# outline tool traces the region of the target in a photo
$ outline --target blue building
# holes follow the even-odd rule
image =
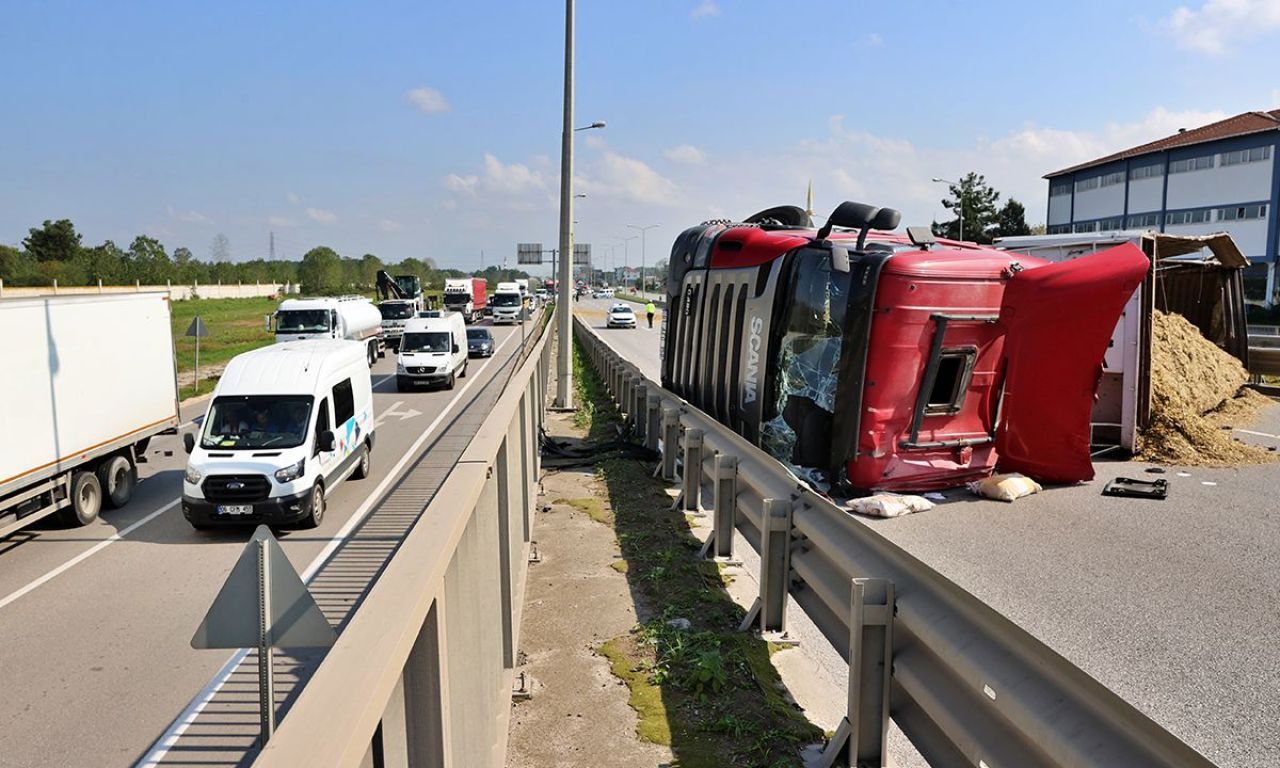
[[[1278,244],[1277,209],[1280,205],[1280,110],[1245,113],[1094,160],[1047,174],[1048,192],[1047,232],[1051,234],[1129,230],[1149,230],[1192,235],[1228,231],[1253,264],[1246,273],[1246,293],[1250,300],[1271,305],[1276,300],[1276,267]]]

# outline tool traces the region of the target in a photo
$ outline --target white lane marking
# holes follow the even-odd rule
[[[315,558],[301,575],[303,582],[307,584],[350,533],[367,515],[390,483],[397,479],[405,465],[416,456],[418,450],[455,406],[479,379],[471,378],[424,431],[320,554]],[[147,754],[136,764],[134,768],[152,768],[160,763],[217,693],[229,677],[250,652],[247,648],[236,651],[166,730]],[[496,353],[517,335],[511,333],[495,350],[495,355],[480,366],[480,372],[496,359]]]
[[[1280,435],[1237,428],[1234,431],[1255,436],[1271,438],[1280,440]]]
[[[85,551],[58,566],[17,590],[0,599],[0,610],[105,548],[128,535],[133,531],[149,522],[180,503],[180,499],[175,499]]]

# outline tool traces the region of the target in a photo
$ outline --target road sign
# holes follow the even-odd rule
[[[517,260],[519,264],[533,264],[538,265],[542,264],[542,257],[543,251],[541,243],[521,243],[517,245]]]
[[[273,647],[327,647],[333,644],[336,634],[267,527],[260,525],[235,564],[201,624],[191,639],[191,647],[199,649],[224,648],[258,648],[258,661],[261,731],[261,743],[265,744],[273,732],[275,723],[272,651]]]
[[[573,263],[579,265],[591,264],[591,247],[589,243],[582,243],[580,244],[575,244],[573,248],[574,252]]]
[[[198,337],[196,338],[207,337],[209,334],[207,328],[198,315],[193,318],[185,334],[188,337]]]

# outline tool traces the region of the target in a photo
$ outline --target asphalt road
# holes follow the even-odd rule
[[[128,766],[138,761],[227,661],[229,651],[192,651],[189,640],[252,531],[196,532],[186,523],[177,504],[185,459],[180,436],[154,438],[134,500],[123,510],[108,511],[93,525],[78,529],[34,528],[0,539],[0,675],[5,693],[0,699],[0,767],[17,768],[44,766]],[[443,432],[495,374],[505,374],[520,343],[520,327],[494,328],[500,351],[492,360],[471,359],[468,374],[452,391],[395,392],[393,356],[379,361],[373,370],[375,414],[379,417],[371,478],[344,482],[331,494],[325,520],[318,529],[277,532],[283,550],[303,576],[350,534],[356,519],[371,510],[373,489],[388,487],[388,475],[412,445],[432,446],[423,431]],[[184,421],[200,415],[202,406],[184,409]],[[321,602],[327,616],[334,609]]]
[[[1280,554],[1280,466],[1257,466],[1234,469],[1165,468],[1171,491],[1167,501],[1128,500],[1100,496],[1105,481],[1117,476],[1148,478],[1146,462],[1103,461],[1095,463],[1096,479],[1078,486],[1053,488],[1011,504],[979,499],[960,489],[946,492],[947,500],[930,512],[886,520],[850,517],[877,530],[1024,628],[1219,765],[1270,768],[1280,764],[1280,577],[1276,577]],[[601,330],[604,340],[654,378],[658,379],[660,330]],[[1280,406],[1273,406],[1254,423],[1234,425],[1241,440],[1280,446]],[[575,309],[593,325],[601,325],[608,302],[583,300]]]

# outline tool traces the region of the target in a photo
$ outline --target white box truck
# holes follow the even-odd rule
[[[291,299],[283,301],[275,314],[275,337],[278,342],[328,338],[359,341],[365,344],[368,364],[371,368],[378,358],[385,355],[381,312],[369,299],[358,295],[335,297]]]
[[[129,501],[137,481],[137,466],[152,436],[179,426],[177,383],[169,299],[163,292],[0,299],[0,389],[0,420],[7,438],[0,442],[0,537],[55,512],[65,525],[83,525],[93,521],[103,507],[121,507]]]
[[[199,435],[184,434],[184,446],[190,455],[184,477],[182,504],[183,515],[196,530],[223,525],[268,524],[314,528],[323,521],[327,497],[346,477],[367,478],[375,434],[371,378],[361,345],[343,340],[310,340],[272,345],[238,355],[229,363],[217,385]]]

